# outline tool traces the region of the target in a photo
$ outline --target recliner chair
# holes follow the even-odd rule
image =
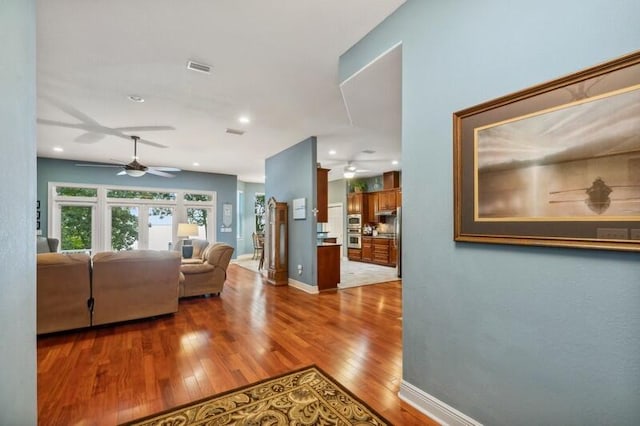
[[[57,252],[59,241],[58,239],[41,236],[37,236],[36,241],[37,253],[42,253]]]
[[[184,280],[180,281],[180,289],[179,293],[180,297],[186,297],[199,295],[214,294],[219,295],[223,288],[226,277],[226,271],[232,256],[234,248],[226,243],[216,243],[207,247],[203,255],[204,261],[202,264],[182,264],[180,270],[184,276]]]

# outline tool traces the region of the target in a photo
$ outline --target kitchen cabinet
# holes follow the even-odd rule
[[[396,210],[396,192],[395,188],[394,190],[386,190],[378,192],[378,205],[379,203],[378,210]]]
[[[399,188],[396,192],[396,207],[401,207],[402,205],[402,192]]]
[[[349,260],[353,260],[360,261],[362,258],[362,254],[361,249],[358,249],[348,248],[348,258]]]
[[[389,260],[388,264],[391,266],[396,266],[397,262],[397,257],[398,253],[397,248],[397,241],[394,239],[389,241]]]
[[[364,195],[366,194],[360,192],[360,193],[355,192],[347,194],[347,208],[348,214],[364,214],[363,209],[366,210]]]
[[[373,238],[369,237],[362,237],[362,260],[365,261],[369,261],[369,262],[373,261]]]
[[[367,208],[366,213],[363,213],[363,223],[373,223],[378,222],[378,218],[375,215],[375,213],[378,209],[378,192],[371,192],[364,195],[367,199]]]
[[[319,291],[337,289],[337,285],[340,281],[340,244],[322,244],[317,246],[317,285]]]
[[[389,264],[389,244],[390,240],[386,239],[374,238],[373,241],[373,262],[382,264],[386,265]]]
[[[328,173],[330,169],[317,168],[317,214],[316,218],[318,223],[324,223],[328,222]]]
[[[389,171],[391,172],[387,172],[383,173],[383,187],[385,190],[390,189],[399,188],[400,186],[400,173],[397,171]]]
[[[375,263],[387,266],[396,266],[397,258],[397,247],[396,240],[391,238],[384,237],[362,236],[361,250],[349,249],[348,254],[349,260],[360,261],[370,263]]]

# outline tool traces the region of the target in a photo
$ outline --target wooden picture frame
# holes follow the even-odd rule
[[[640,51],[600,65],[454,113],[454,241],[549,246],[635,251],[640,251]]]

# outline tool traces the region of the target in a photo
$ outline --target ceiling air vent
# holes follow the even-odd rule
[[[226,133],[237,135],[242,135],[246,132],[244,130],[229,128],[227,128],[226,131]]]
[[[374,154],[376,151],[369,149],[364,149],[366,150],[362,150],[361,152],[367,154]]]
[[[194,71],[195,71],[208,74],[211,72],[211,66],[204,64],[199,63],[189,60],[187,63],[187,69]]]

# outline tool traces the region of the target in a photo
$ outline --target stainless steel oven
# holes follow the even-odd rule
[[[347,229],[356,229],[360,230],[362,227],[362,218],[361,214],[349,214],[347,217]]]
[[[361,239],[362,237],[360,229],[348,229],[347,234],[347,248],[360,249],[361,249]]]

